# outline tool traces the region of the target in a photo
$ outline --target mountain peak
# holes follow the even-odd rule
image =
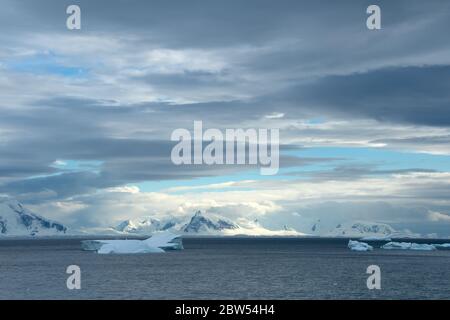
[[[221,218],[210,216],[206,217],[206,216],[202,214],[200,210],[198,210],[191,219],[190,222],[185,225],[182,232],[189,233],[208,233],[215,232],[227,229],[236,229],[240,227],[234,223]]]
[[[294,231],[296,230],[292,228],[287,225],[284,225],[283,228],[283,230],[288,231]]]
[[[387,224],[377,222],[365,221],[347,221],[341,222],[333,227],[329,227],[330,223],[326,224],[322,224],[318,219],[312,226],[310,230],[315,235],[337,237],[383,237],[390,236],[396,233],[396,230]]]
[[[201,211],[202,210],[197,210],[194,215],[194,217],[202,217],[203,215]]]
[[[128,219],[120,223],[115,229],[119,231],[125,231],[129,232],[134,229],[136,229],[136,227],[132,221],[133,220]]]

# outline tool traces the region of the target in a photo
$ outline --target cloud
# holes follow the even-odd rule
[[[442,221],[443,222],[450,222],[450,215],[447,214],[434,211],[429,211],[429,213],[428,217],[431,221],[436,222]]]
[[[268,119],[280,119],[284,117],[286,115],[283,113],[272,113],[265,116]]]
[[[450,66],[424,66],[422,67],[402,67],[382,69],[374,71],[341,76],[328,76],[308,85],[296,87],[297,97],[310,105],[321,107],[339,114],[346,114],[351,113],[355,116],[368,117],[381,121],[403,122],[427,125],[445,126],[450,124],[450,117],[447,106],[450,101]]]

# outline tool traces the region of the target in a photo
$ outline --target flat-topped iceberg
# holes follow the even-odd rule
[[[436,247],[434,245],[430,244],[422,244],[412,243],[410,250],[430,251],[435,250],[436,250]]]
[[[402,242],[389,242],[382,246],[381,247],[382,249],[395,250],[409,250],[411,247],[412,243]]]
[[[161,253],[166,251],[157,247],[153,247],[146,245],[143,241],[135,240],[116,240],[115,242],[103,244],[98,250],[97,253],[100,254],[128,254],[149,253]]]
[[[450,243],[446,243],[442,244],[433,244],[434,247],[439,250],[450,250]]]
[[[350,250],[357,251],[369,251],[374,250],[372,249],[374,248],[366,243],[357,241],[349,240],[348,247]]]
[[[100,254],[126,254],[149,253],[162,253],[166,250],[179,250],[183,249],[182,240],[181,236],[173,234],[167,231],[152,236],[152,237],[145,240],[85,240],[80,243],[83,250],[92,251],[96,251]]]
[[[380,247],[383,249],[394,250],[410,250],[429,251],[436,250],[435,246],[431,244],[421,244],[405,242],[390,242]]]

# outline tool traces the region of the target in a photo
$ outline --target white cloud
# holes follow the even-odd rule
[[[135,186],[124,186],[120,187],[117,187],[107,188],[104,190],[105,192],[118,193],[129,193],[136,194],[140,192],[140,191],[139,187]]]
[[[284,117],[286,115],[283,113],[275,112],[270,114],[269,114],[265,116],[265,118],[270,119],[280,119]]]
[[[442,213],[434,211],[429,211],[428,217],[430,221],[437,222],[441,221],[446,222],[450,222],[450,215],[445,213]]]

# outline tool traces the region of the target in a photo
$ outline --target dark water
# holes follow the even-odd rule
[[[185,250],[162,254],[118,255],[101,255],[80,250],[80,240],[9,240],[0,242],[0,299],[302,299],[450,299],[450,251],[437,251],[431,252],[375,250],[371,252],[352,252],[346,248],[346,240],[326,239],[304,239],[190,238],[184,240]],[[68,290],[66,286],[66,267],[74,264],[81,267],[82,290]],[[381,267],[381,290],[368,290],[366,284],[366,267],[374,264]]]

